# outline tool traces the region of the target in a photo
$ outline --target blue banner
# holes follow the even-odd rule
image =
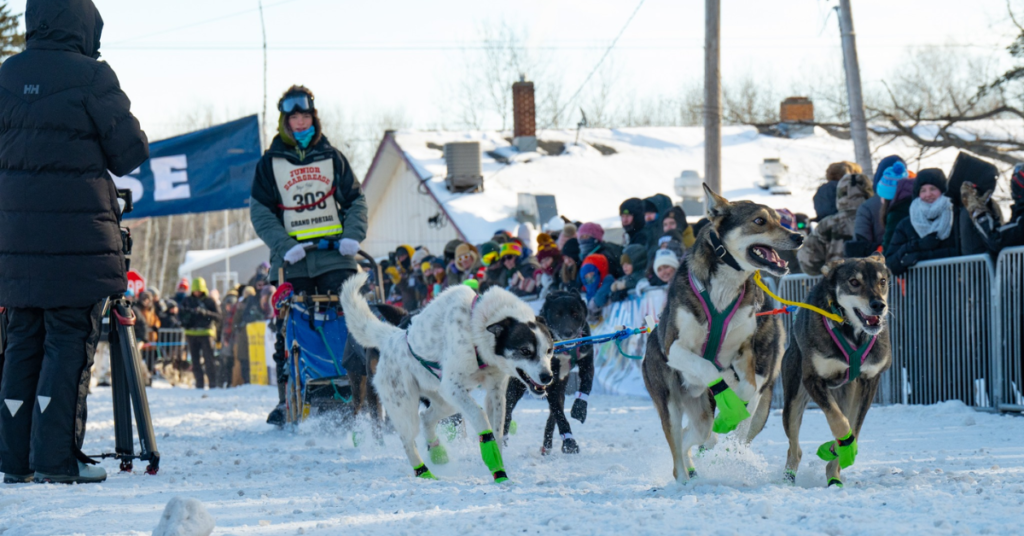
[[[238,120],[176,137],[150,143],[150,158],[126,177],[113,177],[119,189],[132,189],[134,210],[125,219],[244,208],[248,206],[256,166],[261,156],[259,136],[259,124],[256,114]]]

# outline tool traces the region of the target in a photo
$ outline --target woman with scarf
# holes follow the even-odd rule
[[[951,199],[944,195],[947,187],[947,179],[941,170],[923,170],[914,181],[914,200],[910,203],[909,216],[898,224],[888,249],[885,254],[887,264],[894,275],[900,275],[921,261],[957,256],[959,249],[953,232],[953,208]]]

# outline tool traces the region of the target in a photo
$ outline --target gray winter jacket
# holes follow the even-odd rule
[[[257,234],[267,245],[271,252],[271,263],[270,280],[277,282],[279,269],[284,265],[286,281],[297,277],[315,277],[334,270],[357,270],[357,264],[354,256],[343,256],[336,250],[325,250],[309,249],[304,259],[294,264],[285,264],[283,260],[284,254],[300,242],[287,234],[279,211],[256,198],[262,198],[268,202],[281,202],[274,182],[271,159],[276,156],[286,157],[298,164],[317,158],[317,153],[326,153],[335,160],[335,186],[334,199],[338,205],[343,224],[343,232],[339,238],[348,238],[361,242],[366,238],[368,210],[365,199],[346,159],[323,138],[317,140],[301,161],[295,151],[285,147],[278,136],[258,165],[250,205],[250,217]]]
[[[882,243],[885,233],[885,226],[881,219],[882,198],[877,195],[866,200],[858,209],[856,215],[856,220],[854,232],[857,239],[869,242],[871,251],[877,249]]]

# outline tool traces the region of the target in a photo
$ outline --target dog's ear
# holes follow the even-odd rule
[[[713,220],[724,215],[725,210],[729,204],[728,200],[714,192],[705,182],[703,185],[706,197],[706,215],[709,220]]]
[[[821,272],[823,276],[828,277],[832,274],[834,274],[837,268],[845,262],[845,259],[834,259],[826,264],[821,268]]]
[[[878,251],[874,251],[869,257],[871,259],[884,264],[886,259],[882,253]]]
[[[535,318],[538,324],[540,324],[544,326],[547,326],[547,322],[543,316],[538,315]]]
[[[497,338],[499,338],[510,329],[513,324],[514,320],[510,317],[506,317],[500,321],[487,326],[486,330],[490,332]]]

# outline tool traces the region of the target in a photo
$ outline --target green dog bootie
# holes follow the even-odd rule
[[[854,465],[858,449],[856,439],[851,430],[843,437],[835,441],[826,442],[820,446],[817,451],[818,457],[825,461],[831,461],[838,458],[840,467],[844,469]]]
[[[509,422],[509,435],[515,435],[517,432],[517,422],[513,420]]]
[[[834,486],[840,489],[844,487],[843,483],[840,479],[836,478],[830,478],[828,481],[827,487],[832,487]]]
[[[493,433],[491,430],[485,430],[479,434],[481,455],[483,460],[488,468],[492,473],[495,483],[502,483],[508,481],[507,475],[504,469],[502,457]]]
[[[721,434],[732,432],[743,421],[750,417],[749,411],[745,408],[747,403],[741,400],[738,396],[726,383],[724,379],[720,378],[708,385],[715,399],[719,412],[713,423],[713,432]]]
[[[447,464],[449,460],[445,447],[441,445],[439,439],[436,439],[435,441],[427,445],[428,450],[432,463],[439,465]]]
[[[437,479],[424,464],[420,464],[419,466],[414,468],[415,472],[417,478],[420,478],[432,480],[437,480]]]

